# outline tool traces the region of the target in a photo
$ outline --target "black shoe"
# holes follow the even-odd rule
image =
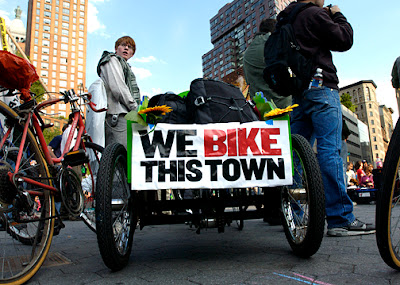
[[[372,234],[376,232],[375,227],[374,225],[367,223],[365,223],[357,219],[354,220],[354,221],[347,226],[343,227],[335,228],[328,229],[327,234],[329,236],[343,237],[344,236],[354,236],[361,235]]]

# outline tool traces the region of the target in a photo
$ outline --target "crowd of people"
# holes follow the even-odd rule
[[[346,181],[346,186],[349,187],[354,186],[359,187],[374,188],[377,186],[374,181],[374,177],[373,173],[374,167],[371,163],[369,163],[365,160],[361,161],[357,161],[354,167],[352,162],[347,162]],[[382,164],[377,163],[377,170],[382,169]]]

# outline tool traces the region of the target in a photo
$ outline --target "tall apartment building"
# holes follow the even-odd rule
[[[80,86],[84,86],[86,79],[87,18],[88,0],[29,0],[28,7],[27,33],[26,46],[26,53],[51,92],[57,92],[72,89],[78,90]],[[70,112],[68,105],[60,103],[50,107],[45,111],[49,114],[56,114],[59,116],[67,117]]]
[[[340,94],[349,93],[352,98],[352,102],[355,106],[356,104],[355,113],[359,119],[368,126],[370,144],[372,156],[372,160],[376,161],[379,158],[384,160],[385,157],[390,136],[393,131],[393,122],[391,116],[393,110],[384,106],[379,104],[376,97],[376,91],[377,85],[371,80],[363,80],[344,87],[340,89]]]
[[[266,18],[276,18],[277,14],[285,8],[291,1],[287,0],[235,0],[221,8],[217,14],[210,20],[211,40],[214,48],[202,56],[203,77],[207,78],[222,79],[235,71],[240,70],[242,66],[243,54],[251,40],[258,31],[259,23]]]

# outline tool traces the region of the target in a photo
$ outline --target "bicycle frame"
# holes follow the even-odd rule
[[[79,108],[76,104],[76,100],[80,99],[77,97],[74,99],[68,101],[71,103],[71,109],[74,117],[65,147],[62,154],[59,158],[52,158],[49,151],[43,134],[42,127],[44,124],[38,112],[42,108],[50,106],[64,100],[59,98],[45,101],[30,110],[25,121],[24,127],[14,173],[8,171],[8,175],[11,181],[19,180],[36,186],[52,192],[54,194],[60,192],[57,188],[26,177],[20,176],[18,174],[22,158],[23,151],[30,123],[32,122],[33,128],[35,131],[39,142],[39,146],[42,151],[47,164],[53,166],[57,163],[61,163],[65,155],[69,152],[76,128],[79,127],[79,129],[74,147],[73,147],[72,151],[77,151],[81,143],[84,150],[86,149],[82,139],[83,136],[87,135],[86,129]],[[10,127],[0,143],[0,150],[11,133],[11,129]],[[101,112],[107,109],[103,109],[97,110],[94,103],[89,102],[89,106],[96,112]],[[32,195],[41,195],[41,192],[28,190],[27,192]],[[94,179],[92,175],[91,179],[94,186]],[[88,164],[89,170],[91,172],[90,164]],[[52,178],[43,178],[47,180]]]

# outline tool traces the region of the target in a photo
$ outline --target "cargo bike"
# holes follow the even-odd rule
[[[128,148],[116,143],[109,145],[104,149],[100,163],[96,188],[96,224],[98,244],[103,261],[113,271],[119,270],[127,265],[132,249],[132,244],[135,231],[149,225],[176,224],[186,224],[195,228],[199,234],[204,228],[213,228],[222,234],[226,226],[237,226],[239,230],[243,229],[245,220],[256,219],[282,224],[287,239],[294,254],[300,257],[310,257],[318,251],[323,238],[325,222],[325,199],[322,180],[317,159],[309,143],[304,137],[290,133],[289,115],[284,113],[263,121],[196,124],[141,124],[136,121],[128,121]],[[248,102],[237,103],[233,105],[242,106]]]

